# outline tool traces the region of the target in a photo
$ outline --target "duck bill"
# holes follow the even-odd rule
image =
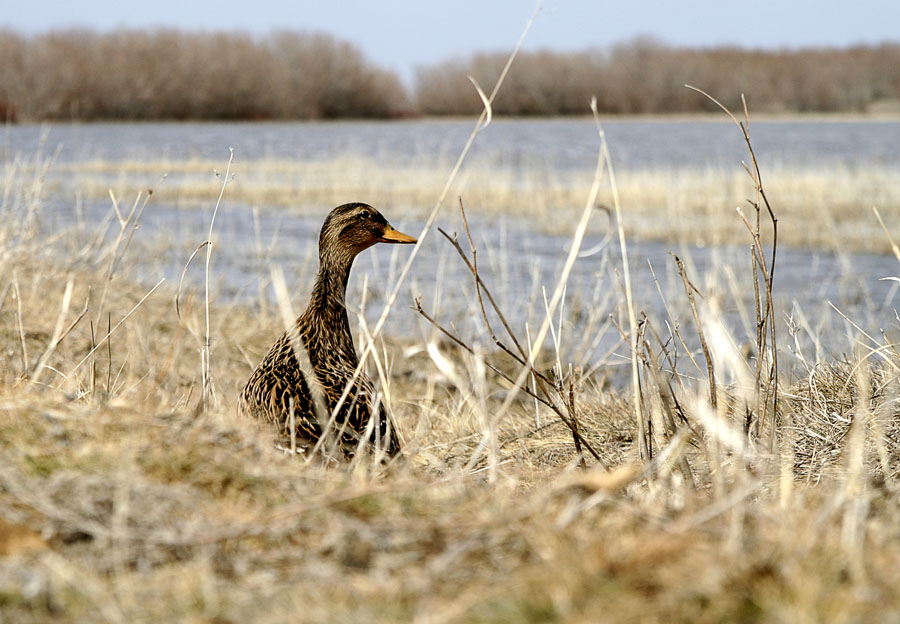
[[[401,232],[388,225],[379,241],[384,243],[403,244],[412,244],[417,243],[417,239]]]

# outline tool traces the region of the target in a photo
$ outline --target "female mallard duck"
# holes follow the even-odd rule
[[[380,401],[373,405],[376,400],[372,381],[362,371],[351,387],[338,412],[334,414],[335,407],[352,378],[359,362],[354,348],[344,301],[349,274],[355,255],[377,243],[415,243],[416,239],[393,229],[378,211],[365,203],[349,203],[333,209],[324,221],[319,240],[319,268],[308,306],[291,329],[283,334],[269,350],[249,379],[239,398],[239,410],[242,414],[274,423],[283,435],[290,436],[290,412],[293,407],[297,440],[307,445],[318,441],[333,414],[333,431],[339,434],[342,448],[347,452],[355,449],[361,438],[366,436],[393,455],[399,451],[398,437]],[[321,401],[312,395],[296,352],[306,351],[317,385],[321,390]],[[371,434],[366,432],[371,417],[376,419]]]

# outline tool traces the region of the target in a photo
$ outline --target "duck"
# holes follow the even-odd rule
[[[379,211],[367,203],[354,202],[335,207],[326,217],[319,236],[319,267],[306,309],[269,349],[250,377],[239,396],[238,411],[242,416],[273,424],[283,439],[290,438],[291,411],[295,425],[295,440],[306,449],[313,448],[325,434],[331,431],[345,456],[352,456],[361,443],[382,449],[394,457],[400,452],[400,441],[397,430],[376,393],[371,379],[363,371],[352,381],[359,362],[353,342],[345,303],[346,289],[353,261],[359,253],[378,243],[399,244],[415,244],[418,240],[393,228]],[[349,384],[350,388],[339,409],[334,410]],[[369,426],[374,417],[374,427]]]

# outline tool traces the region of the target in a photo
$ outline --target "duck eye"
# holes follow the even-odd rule
[[[369,219],[373,216],[372,215],[368,210],[364,210],[359,213],[358,218],[361,219]]]

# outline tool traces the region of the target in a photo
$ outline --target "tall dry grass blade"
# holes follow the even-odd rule
[[[290,450],[292,455],[296,455],[297,450],[296,441],[296,420],[294,400],[292,396],[289,399],[289,416],[290,438]]]
[[[601,150],[609,177],[615,215],[616,219],[618,240],[621,253],[627,310],[630,329],[630,337],[633,347],[631,360],[632,382],[632,402],[638,426],[640,459],[644,461],[649,459],[649,449],[646,445],[646,436],[643,411],[643,401],[640,393],[639,370],[637,351],[637,340],[638,328],[631,282],[631,276],[627,254],[627,247],[624,229],[624,220],[614,171],[605,136],[600,125],[596,97],[592,97],[591,108],[597,128],[601,135]]]
[[[204,270],[205,334],[205,339],[203,348],[205,356],[203,363],[203,374],[204,384],[202,388],[202,404],[205,412],[209,406],[208,402],[213,390],[211,375],[211,333],[209,305],[210,297],[209,289],[212,246],[212,238],[216,217],[226,188],[231,178],[230,173],[234,158],[234,149],[229,146],[229,157],[219,194],[213,209],[207,238],[205,266]]]
[[[105,391],[107,395],[110,394],[112,386],[112,341],[111,336],[112,332],[111,313],[109,311],[107,317],[108,325],[107,336],[110,338],[106,341],[107,351],[107,373]]]
[[[890,244],[891,250],[895,258],[900,262],[900,248],[895,242],[884,222],[877,207],[873,206],[872,209],[878,221]]]
[[[13,271],[13,289],[16,302],[16,321],[21,352],[22,364],[22,374],[23,379],[27,375],[29,364],[28,352],[25,337],[22,315],[22,304],[20,291],[17,276],[15,271]]]
[[[857,402],[844,451],[846,470],[844,482],[844,496],[845,504],[841,534],[841,542],[848,560],[850,570],[854,581],[861,583],[865,580],[865,519],[869,506],[869,498],[866,481],[866,453],[867,423],[871,415],[869,404],[870,400],[870,370],[863,359],[856,368]]]
[[[29,380],[29,387],[39,382],[42,373],[51,355],[60,341],[63,334],[63,326],[70,306],[73,287],[74,283],[71,278],[67,281],[61,304],[61,309],[56,322],[54,329],[47,347],[39,359]]]
[[[485,118],[478,130],[481,131],[487,128],[491,123],[493,115],[491,102],[474,77],[470,75],[468,78],[475,88],[482,102],[485,113]]]
[[[329,431],[332,424],[328,417],[329,412],[326,406],[323,392],[316,376],[305,346],[298,332],[296,321],[298,315],[294,311],[281,267],[276,265],[270,268],[270,275],[281,320],[285,331],[289,335],[291,347],[311,395],[313,412],[322,429],[324,440]],[[291,435],[295,435],[293,427]],[[317,443],[316,450],[320,449]]]
[[[474,127],[458,157],[417,239],[417,243],[413,247],[386,301],[382,312],[372,330],[372,337],[378,337],[396,301],[421,247],[429,234],[446,198],[446,197],[474,143],[475,139],[483,128],[483,123],[488,115],[488,109],[483,109]],[[540,0],[522,32],[487,100],[488,105],[492,103],[505,79],[541,7]],[[357,367],[334,408],[334,415],[342,407],[365,365],[374,347],[370,343],[361,353]]]
[[[596,112],[596,102],[592,102],[600,142],[593,184],[575,231],[568,255],[559,276],[549,303],[550,314],[545,316],[535,337],[534,342],[530,347],[526,366],[522,366],[513,386],[508,392],[497,413],[498,419],[506,413],[524,384],[534,365],[535,360],[539,351],[542,347],[553,321],[551,316],[559,303],[573,266],[578,254],[599,193],[601,179],[606,166],[606,159],[608,152],[605,148],[605,136],[599,123],[599,118]]]

